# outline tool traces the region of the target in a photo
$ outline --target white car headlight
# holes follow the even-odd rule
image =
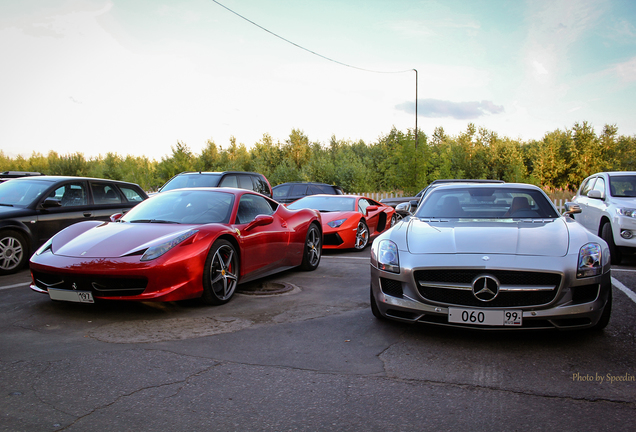
[[[624,216],[629,217],[636,218],[636,209],[630,208],[617,208],[616,210],[618,214]]]
[[[140,261],[148,261],[153,260],[161,256],[167,252],[171,249],[184,241],[192,236],[198,232],[198,230],[189,230],[185,232],[172,239],[155,246],[148,248],[142,257]]]
[[[602,270],[602,250],[600,245],[596,243],[589,243],[580,248],[578,259],[577,278],[582,278],[594,276],[601,274]]]
[[[341,219],[328,222],[327,225],[331,227],[332,228],[336,228],[342,225],[347,219],[345,218],[346,219]]]
[[[389,240],[383,240],[379,243],[377,256],[378,268],[385,271],[396,273],[400,273],[399,259],[399,255],[397,245],[393,242]]]

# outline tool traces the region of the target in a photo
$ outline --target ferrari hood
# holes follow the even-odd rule
[[[409,224],[407,235],[407,246],[410,253],[417,254],[497,254],[562,257],[567,254],[569,246],[569,238],[568,229],[562,218],[548,221],[525,220],[493,221],[469,221],[427,222],[413,218]]]
[[[67,241],[62,235],[54,237],[52,247],[54,254],[70,257],[85,258],[112,258],[142,252],[149,247],[171,239],[193,227],[189,225],[154,224],[109,223],[105,223],[96,226]]]

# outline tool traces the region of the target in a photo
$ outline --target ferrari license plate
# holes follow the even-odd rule
[[[72,302],[91,303],[95,303],[91,291],[76,291],[64,290],[49,288],[48,291],[49,295],[52,300],[67,301]]]
[[[498,310],[476,309],[449,308],[448,322],[455,323],[478,325],[499,326],[522,326],[522,311],[518,310]]]

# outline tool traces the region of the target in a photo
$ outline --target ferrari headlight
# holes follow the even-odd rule
[[[624,216],[629,217],[636,218],[636,209],[632,208],[617,208],[616,210],[618,214]]]
[[[398,250],[397,245],[393,242],[389,240],[383,240],[379,243],[377,256],[378,268],[385,271],[396,273],[400,273],[399,258]]]
[[[347,219],[345,218],[346,219],[341,219],[328,222],[327,225],[331,227],[332,228],[336,228],[342,225]]]
[[[140,261],[148,261],[153,260],[161,256],[166,253],[171,249],[189,238],[198,232],[198,230],[189,230],[185,232],[172,239],[155,246],[148,248],[142,257]]]
[[[577,278],[582,278],[594,276],[601,274],[602,270],[602,250],[600,245],[596,243],[589,243],[580,248],[578,259]]]
[[[52,238],[45,242],[40,248],[39,247],[35,253],[35,255],[39,255],[43,253],[48,250],[51,250],[52,252]]]

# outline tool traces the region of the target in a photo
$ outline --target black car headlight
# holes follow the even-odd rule
[[[378,246],[377,259],[379,269],[389,272],[400,273],[399,259],[399,255],[397,245],[393,241],[387,240],[381,240]]]
[[[598,275],[602,273],[602,249],[600,245],[596,243],[589,243],[580,248],[578,259],[577,278],[584,278]]]

